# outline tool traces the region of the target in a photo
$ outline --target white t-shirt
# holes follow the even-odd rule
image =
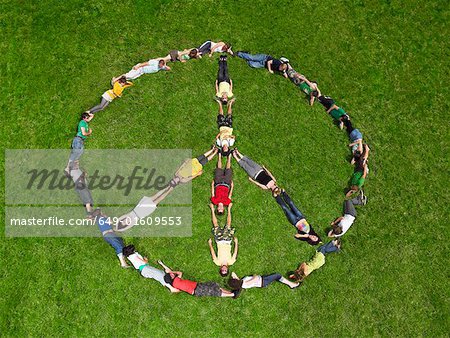
[[[262,277],[259,275],[255,275],[257,276],[247,276],[242,278],[243,282],[242,287],[244,289],[246,289],[258,287],[258,288],[262,287]]]
[[[347,214],[345,214],[342,219],[339,223],[339,225],[342,229],[342,233],[338,235],[335,235],[335,237],[340,237],[346,233],[353,223],[355,219],[355,217],[351,215]]]
[[[147,263],[139,253],[135,252],[135,253],[129,256],[128,255],[128,260],[131,262],[135,269],[139,269],[140,266],[147,264]]]

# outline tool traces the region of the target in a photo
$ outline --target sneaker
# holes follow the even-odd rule
[[[343,130],[344,124],[341,120],[339,123],[339,129],[342,130]]]
[[[368,201],[368,197],[366,196],[365,195],[362,199],[362,205],[365,206],[366,205]]]
[[[234,299],[238,298],[241,292],[241,289],[232,291],[233,292],[233,296],[232,298]]]

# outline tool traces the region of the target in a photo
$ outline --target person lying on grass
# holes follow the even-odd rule
[[[294,237],[299,240],[304,241],[311,245],[316,245],[322,242],[320,238],[294,203],[284,189],[280,191],[278,190],[274,191],[273,194],[277,202],[280,206],[289,222],[294,226],[298,233]]]
[[[67,177],[71,177],[71,169],[72,171],[76,163],[78,163],[84,151],[84,143],[88,136],[92,135],[92,128],[90,128],[88,123],[92,120],[93,116],[85,111],[82,115],[77,127],[77,131],[76,135],[72,141],[71,147],[71,151],[68,162],[65,169],[64,168],[64,173]]]
[[[236,56],[245,60],[246,60],[248,65],[253,68],[266,68],[271,74],[278,73],[286,78],[288,77],[287,73],[288,66],[287,62],[283,62],[282,60],[273,58],[272,56],[265,54],[251,54],[247,52],[241,51],[236,52]]]
[[[361,190],[365,182],[365,179],[368,173],[368,167],[367,160],[369,153],[369,149],[366,144],[364,155],[359,156],[355,163],[354,173],[353,173],[349,183],[350,187],[347,193],[346,192],[346,197],[350,197],[355,193]]]
[[[277,185],[276,180],[270,171],[265,167],[260,165],[252,160],[248,157],[243,155],[235,148],[232,153],[239,165],[248,175],[251,182],[255,184],[259,187],[264,190],[270,190],[273,192],[279,189]]]
[[[234,145],[235,141],[235,137],[233,133],[232,105],[236,99],[234,98],[227,102],[227,115],[225,116],[223,111],[222,102],[218,99],[219,108],[219,112],[217,118],[217,124],[219,131],[216,137],[216,144],[220,151],[221,151],[222,155],[226,156],[229,154],[230,148]]]
[[[356,208],[355,210],[355,205],[365,205],[367,202],[367,198],[361,190],[360,195],[350,200],[344,200],[344,207],[343,216],[337,218],[331,223],[332,229],[328,233],[328,237],[340,237],[344,235],[352,225],[356,219],[357,215]]]
[[[148,264],[148,259],[140,255],[135,249],[134,245],[131,244],[123,248],[123,254],[132,264],[135,269],[140,271],[141,276],[149,279],[153,279],[157,281],[163,286],[169,289],[173,293],[181,292],[169,283],[166,282],[164,278],[165,276],[165,272],[152,266]]]
[[[270,284],[277,281],[288,286],[292,289],[297,287],[301,284],[290,281],[278,273],[274,273],[267,275],[258,275],[246,276],[241,279],[237,276],[235,272],[232,272],[228,284],[231,290],[235,292],[240,292],[244,289],[257,288],[265,288]]]
[[[157,262],[163,267],[165,272],[164,281],[169,284],[176,289],[198,297],[210,296],[215,297],[234,297],[238,294],[225,289],[221,288],[219,284],[215,282],[198,282],[186,279],[182,279],[183,273],[180,271],[174,271],[165,265],[161,260]]]
[[[218,150],[214,144],[210,150],[206,151],[205,153],[201,155],[196,158],[190,159],[186,159],[176,172],[174,177],[179,177],[181,183],[186,183],[201,175],[203,172],[203,167],[217,154]]]
[[[213,41],[209,40],[205,42],[199,47],[196,49],[199,51],[200,55],[209,55],[209,57],[212,57],[213,53],[219,53],[226,52],[230,54],[230,55],[234,55],[231,48],[231,44],[220,41],[216,43],[217,42],[211,42]]]
[[[231,155],[228,155],[225,169],[222,169],[222,157],[219,152],[217,166],[215,170],[214,178],[211,184],[211,194],[212,192],[211,203],[215,206],[217,206],[217,214],[220,215],[224,214],[225,207],[230,205],[232,201],[231,200],[234,185],[233,180],[233,171],[231,167]]]
[[[218,62],[219,64],[219,68],[216,81],[215,82],[216,96],[216,100],[220,101],[222,104],[227,105],[228,101],[233,98],[233,83],[229,76],[228,71],[227,59],[226,55],[221,55]]]
[[[104,240],[114,249],[119,261],[122,268],[126,268],[131,267],[127,263],[124,256],[123,251],[125,245],[123,239],[114,232],[112,228],[110,218],[108,217],[98,208],[90,214],[89,218],[94,220],[102,234]]]
[[[115,99],[122,96],[124,89],[129,87],[133,85],[133,83],[128,81],[125,76],[122,76],[118,78],[113,78],[111,82],[113,88],[104,92],[102,96],[100,104],[97,105],[85,112],[91,114],[95,114],[95,113],[104,109]]]
[[[119,217],[118,221],[115,225],[115,231],[122,232],[128,230],[138,224],[140,219],[147,217],[153,213],[157,209],[157,205],[169,195],[172,191],[181,181],[179,177],[174,177],[164,189],[160,190],[150,197],[146,196],[143,197],[132,211]]]
[[[201,56],[197,49],[195,48],[191,48],[193,49],[186,49],[182,51],[175,50],[171,50],[169,54],[165,57],[162,59],[166,62],[174,62],[179,61],[183,63],[191,59],[197,59],[201,57]]]
[[[226,224],[223,228],[219,226],[214,210],[214,205],[210,204],[211,213],[213,226],[212,231],[217,248],[217,256],[213,247],[211,237],[208,242],[213,262],[220,267],[219,272],[222,277],[227,276],[229,272],[229,266],[233,265],[236,261],[238,252],[238,242],[237,237],[234,236],[235,229],[231,227],[232,218],[231,217],[231,211],[232,203],[230,203],[228,207]],[[231,255],[233,240],[234,242],[234,251]]]
[[[144,74],[148,74],[155,73],[159,71],[170,71],[171,69],[166,63],[165,59],[160,58],[158,59],[151,59],[146,62],[136,64],[130,71],[126,73],[121,75],[120,77],[124,76],[128,80],[133,80],[143,75]]]
[[[312,106],[314,103],[316,97],[318,88],[317,87],[317,83],[315,82],[310,81],[303,75],[294,70],[290,64],[288,64],[287,75],[290,80],[308,97],[309,103]]]
[[[350,118],[349,116],[343,108],[339,107],[331,97],[327,96],[323,96],[318,88],[316,88],[316,92],[313,94],[318,97],[317,98],[319,102],[319,103],[323,105],[326,111],[338,124],[340,129],[343,129],[344,124],[346,121],[350,122]],[[351,122],[350,125],[351,127]]]
[[[302,283],[306,277],[312,273],[313,271],[318,269],[325,264],[325,255],[332,252],[339,252],[341,245],[340,239],[336,239],[329,242],[319,247],[310,261],[299,264],[299,267],[288,277],[298,283]]]

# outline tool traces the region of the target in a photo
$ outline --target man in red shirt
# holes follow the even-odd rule
[[[215,170],[214,178],[211,184],[211,192],[212,194],[211,201],[213,205],[217,206],[217,213],[220,215],[224,214],[225,206],[230,206],[233,189],[234,184],[232,180],[233,172],[231,166],[231,157],[229,154],[227,157],[227,161],[225,169],[222,169],[222,157],[219,151],[217,167]]]
[[[202,283],[189,280],[182,278],[183,273],[179,271],[173,271],[162,262],[158,260],[158,262],[164,269],[166,273],[164,277],[164,281],[176,289],[198,297],[208,296],[219,297],[237,297],[239,293],[230,291],[225,289],[221,288],[219,284],[215,282],[206,282]]]

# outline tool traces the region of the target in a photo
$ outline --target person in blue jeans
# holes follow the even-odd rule
[[[122,268],[128,268],[129,266],[127,263],[123,254],[123,249],[125,246],[123,239],[114,232],[112,228],[110,218],[107,217],[100,209],[96,209],[90,214],[90,218],[94,220],[102,234],[104,240],[114,249],[119,261]]]
[[[311,245],[317,245],[322,241],[318,235],[307,221],[305,217],[291,199],[285,190],[281,190],[281,193],[274,193],[274,197],[282,209],[289,222],[296,228],[297,232],[295,238],[299,240],[304,241]]]
[[[242,51],[236,52],[236,56],[245,60],[246,60],[248,65],[253,68],[266,68],[270,73],[274,74],[275,72],[280,74],[287,78],[288,78],[287,72],[288,64],[278,59],[276,59],[269,55],[265,54],[252,54]]]
[[[71,171],[75,168],[75,163],[79,160],[82,155],[84,151],[84,142],[88,136],[90,136],[92,132],[92,129],[90,129],[88,123],[93,119],[93,115],[86,112],[82,114],[82,115],[77,127],[77,132],[72,142],[71,148],[72,148],[71,152],[65,171],[66,176],[71,177]]]

